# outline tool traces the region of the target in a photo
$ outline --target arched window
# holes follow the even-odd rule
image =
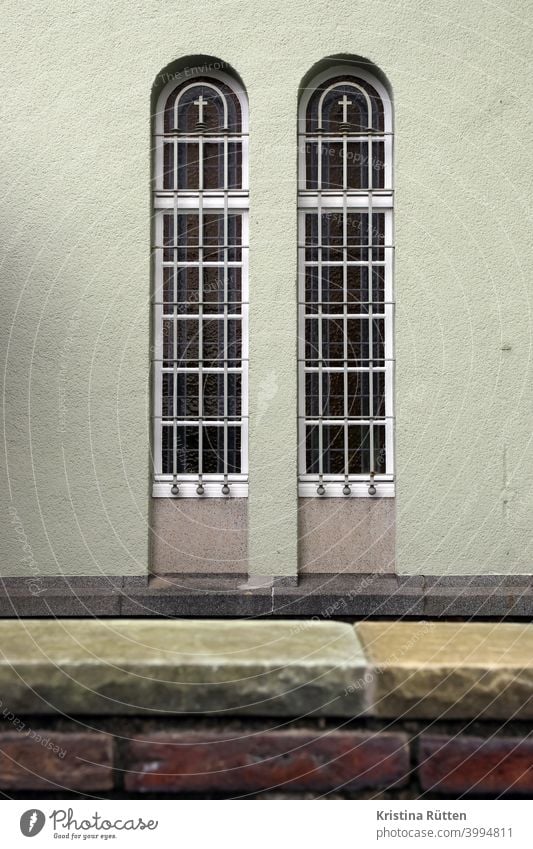
[[[215,72],[179,82],[171,80],[159,96],[155,125],[155,176],[154,197],[155,231],[154,457],[155,477],[154,496],[235,496],[247,494],[247,324],[248,248],[247,97],[241,85],[225,72]]]
[[[300,101],[299,120],[299,434],[300,495],[310,496],[393,495],[393,348],[392,107],[385,87],[365,69],[347,63],[321,74],[307,86]]]

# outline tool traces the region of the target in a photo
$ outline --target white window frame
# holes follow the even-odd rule
[[[394,319],[393,180],[393,112],[390,96],[384,85],[371,73],[356,65],[342,64],[330,68],[317,76],[307,85],[299,104],[298,119],[298,381],[298,425],[299,445],[298,456],[299,474],[298,493],[300,497],[387,497],[395,497],[394,458]],[[345,475],[306,474],[306,449],[305,330],[305,213],[313,210],[319,214],[329,210],[355,211],[364,210],[385,212],[385,246],[385,275],[385,432],[386,468],[384,473],[373,475],[349,475],[347,482]],[[306,144],[315,134],[307,133],[306,114],[309,102],[321,84],[345,76],[358,78],[369,83],[381,97],[384,111],[384,189],[321,192],[306,188]],[[322,140],[339,142],[339,135],[323,134]],[[318,169],[322,166],[320,145],[318,151]],[[373,166],[369,155],[369,169]]]
[[[214,190],[199,192],[185,190],[175,191],[163,189],[163,141],[165,106],[169,96],[181,83],[176,79],[170,80],[161,91],[157,101],[155,122],[153,198],[154,277],[154,294],[153,317],[154,322],[152,415],[153,423],[153,473],[152,496],[176,498],[236,498],[248,496],[248,341],[249,259],[248,108],[248,100],[245,90],[234,77],[222,71],[211,71],[190,77],[190,85],[197,85],[199,79],[213,82],[215,88],[217,80],[225,83],[238,98],[241,110],[242,168],[242,189]],[[242,215],[241,336],[241,454],[241,472],[237,474],[204,474],[201,479],[202,491],[198,492],[199,474],[179,474],[178,479],[178,492],[173,491],[174,478],[172,474],[162,474],[162,426],[161,421],[162,387],[162,370],[159,365],[163,357],[163,308],[162,304],[163,278],[162,250],[163,236],[163,216],[166,211],[198,213],[202,211],[234,211]],[[208,137],[209,141],[224,140],[222,135]],[[179,141],[186,141],[192,138],[185,136]]]

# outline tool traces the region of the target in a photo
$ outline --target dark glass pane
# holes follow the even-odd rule
[[[162,431],[162,474],[173,474],[173,426],[163,426]]]
[[[165,267],[163,269],[163,284],[162,299],[165,306],[165,313],[172,309],[172,305],[176,298],[174,287],[174,283],[175,277],[173,268]]]
[[[322,473],[326,475],[337,474],[344,474],[344,434],[342,425],[323,425],[322,430],[323,449],[322,454],[323,464]],[[306,470],[308,474],[316,474],[320,473],[319,456],[319,426],[307,426],[306,431]]]
[[[386,473],[386,453],[385,430],[385,426],[374,425],[374,470],[376,474],[382,474]]]
[[[199,252],[198,248],[199,240],[199,218],[197,214],[177,214],[177,228],[178,262],[199,262]]]
[[[347,213],[347,224],[346,228],[347,234],[347,242],[346,261],[366,261],[368,258],[368,253],[367,246],[369,242],[369,214],[365,212]]]
[[[370,466],[370,427],[365,425],[350,425],[348,428],[348,468],[349,474],[367,474],[371,471]]]
[[[373,413],[374,417],[385,417],[385,372],[379,372],[373,371]]]
[[[211,262],[223,262],[225,241],[224,226],[224,215],[217,213],[205,213],[204,218],[204,260]],[[242,226],[241,215],[229,214],[227,224],[227,258],[229,262],[240,261],[242,252],[240,248],[242,237]]]
[[[366,130],[370,125],[371,120],[366,99],[361,91],[348,84],[341,84],[327,94],[322,102],[322,127],[325,133],[338,133],[344,130],[351,132],[361,132]]]
[[[167,474],[193,474],[198,472],[198,428],[193,426],[180,426],[176,428],[175,467],[174,463],[174,426],[167,426],[162,428],[162,473]]]
[[[174,353],[173,334],[173,321],[164,319],[163,322],[163,343],[162,347],[163,365],[170,366],[173,364]]]
[[[178,190],[193,190],[197,191],[199,187],[199,147],[198,143],[184,143],[180,142],[178,146]]]
[[[316,313],[319,300],[319,276],[317,268],[312,266],[307,266],[305,269],[305,295],[306,313]]]
[[[369,165],[368,142],[359,141],[361,142],[347,142],[346,162],[347,166],[347,189],[365,189],[369,188]]]
[[[316,213],[307,213],[305,216],[305,243],[306,247],[305,254],[307,261],[317,261],[318,257],[317,244],[318,246],[318,217]]]
[[[343,148],[342,143],[322,141],[322,190],[334,190],[341,191],[343,188],[343,169],[344,165]]]
[[[204,189],[209,190],[220,190],[224,189],[224,146],[222,143],[206,142],[203,149],[204,165]]]
[[[224,417],[224,375],[219,373],[212,374],[204,374],[203,381],[203,393],[204,413],[205,417],[220,418]],[[241,375],[234,373],[227,373],[227,415],[233,417],[240,416],[241,412]]]
[[[210,319],[203,322],[203,338],[204,366],[211,367],[222,365],[225,359],[229,360],[231,365],[238,365],[241,358],[241,319],[232,319],[227,321],[227,339],[224,338],[224,321],[220,319]]]
[[[333,212],[329,213],[323,213],[321,217],[322,227],[322,243],[323,247],[322,254],[322,258],[324,262],[335,262],[342,261],[344,257],[343,251],[344,237],[344,220],[342,212]]]
[[[347,416],[353,418],[363,418],[368,416],[370,411],[369,392],[369,375],[365,372],[349,372],[347,376],[348,388],[348,403]]]
[[[163,214],[163,262],[171,262],[175,260],[175,252],[173,248],[175,243],[174,238],[174,223],[172,214]]]
[[[383,319],[375,319],[373,322],[373,355],[374,361],[383,361],[385,356],[385,323]]]
[[[199,338],[199,334],[198,321],[191,319],[179,319],[175,321],[176,327],[177,349],[177,360],[185,365],[191,365],[198,360],[199,354],[198,346]]]
[[[319,373],[306,373],[306,415],[310,417],[318,417],[321,413],[324,418],[341,418],[345,415],[352,418],[369,416],[369,377],[367,372],[350,372],[346,373],[347,395],[347,406],[345,410],[344,392],[345,376],[344,372],[323,372],[322,377],[322,409],[320,409],[319,388]]]
[[[174,190],[174,147],[173,143],[165,143],[163,146],[163,187],[167,190]]]
[[[323,428],[323,474],[344,474],[344,430],[342,425],[325,425]]]
[[[343,312],[344,292],[344,271],[342,266],[330,266],[324,265],[322,268],[322,301],[324,313],[339,313]]]
[[[308,364],[311,363],[319,358],[318,340],[318,320],[310,318],[305,320],[305,358]]]
[[[306,474],[318,474],[319,470],[319,463],[318,459],[319,449],[319,430],[318,426],[306,426],[306,443],[305,447],[306,455]]]
[[[355,75],[348,75],[329,79],[317,88],[310,100],[307,108],[306,123],[306,129],[308,133],[316,132],[319,127],[319,103],[325,90],[338,83],[326,96],[323,101],[322,118],[321,124],[324,133],[357,132],[365,132],[370,126],[376,131],[384,131],[384,117],[383,104],[380,97],[374,87],[367,82],[360,79]],[[355,88],[353,83],[366,92],[370,100],[371,111],[369,112],[365,97],[359,89]]]
[[[385,184],[385,147],[384,142],[375,140],[372,145],[372,172],[373,188],[380,189],[384,188]]]
[[[309,417],[318,417],[319,413],[319,374],[315,372],[307,372],[305,375],[305,415]]]
[[[229,87],[217,79],[214,83],[207,79],[199,78],[196,84],[189,88],[191,80],[178,85],[168,97],[165,108],[164,128],[167,133],[177,130],[182,134],[192,135],[202,131],[220,133],[225,130],[234,133],[241,132],[241,111],[238,99]],[[226,124],[225,112],[227,116]]]
[[[204,311],[207,313],[222,313],[224,310],[224,267],[204,267]],[[227,270],[227,293],[228,313],[237,313],[241,311],[241,268],[228,267]]]
[[[229,474],[237,474],[241,473],[241,427],[228,427],[228,468],[227,470]]]
[[[323,374],[323,416],[327,418],[332,418],[343,417],[345,413],[344,404],[344,372],[335,372]]]
[[[242,189],[242,144],[239,142],[228,142],[228,189]]]
[[[163,373],[162,378],[162,407],[161,414],[163,418],[171,418],[174,414],[174,403],[173,382],[174,374]]]
[[[322,303],[322,313],[342,313],[344,308],[343,267],[323,265],[320,270],[316,267],[307,267],[305,274],[305,294],[308,313],[317,313],[317,304]]]
[[[326,364],[335,365],[339,365],[344,357],[344,325],[342,319],[322,319],[322,358]]]
[[[310,190],[318,190],[318,144],[315,142],[307,142],[305,150],[306,160],[306,188]]]
[[[211,427],[207,426],[203,428],[203,445],[202,456],[203,472],[206,474],[212,474],[223,473],[224,469],[224,429],[221,427]]]
[[[199,302],[199,269],[195,267],[180,268],[177,272],[177,291],[179,306],[178,312],[189,313],[197,313]]]
[[[177,411],[176,414],[178,418],[189,418],[196,417],[199,412],[198,394],[199,382],[198,374],[193,374],[177,373],[176,378],[177,389],[176,406]]]
[[[184,267],[176,269],[172,267],[163,267],[163,302],[165,306],[165,312],[178,315],[188,313],[198,313],[199,294],[198,289],[199,271],[197,267]]]
[[[369,310],[368,303],[369,299],[368,282],[368,268],[361,266],[348,266],[346,270],[347,274],[347,308],[348,312],[367,313]]]
[[[198,472],[199,446],[198,426],[180,426],[176,428],[176,470],[177,474],[194,474]]]
[[[242,259],[242,251],[241,247],[242,243],[242,216],[239,214],[228,214],[228,262],[240,262]]]
[[[365,364],[369,356],[369,323],[367,319],[348,319],[346,323],[347,327],[347,353],[348,361],[353,365],[360,365]]]
[[[373,283],[372,292],[372,299],[375,312],[384,312],[385,300],[385,271],[383,267],[379,267],[373,266],[372,271],[372,279]]]
[[[228,442],[227,447],[227,470],[224,469],[224,428],[220,426],[205,426],[203,430],[203,473],[208,474],[221,474],[226,473],[231,474],[240,473],[240,460],[241,438],[240,427],[230,426],[227,429]]]
[[[209,313],[219,313],[224,311],[224,271],[223,267],[203,267],[203,290],[204,312]]]

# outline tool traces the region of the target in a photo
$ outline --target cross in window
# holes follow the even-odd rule
[[[352,106],[352,101],[348,99],[347,95],[344,93],[342,100],[338,101],[338,105],[343,106],[343,116],[342,123],[345,124],[347,123],[347,112],[348,106]]]
[[[194,105],[198,106],[198,123],[203,125],[204,121],[204,105],[205,107],[209,101],[204,100],[203,96],[200,94],[199,99],[194,101]]]

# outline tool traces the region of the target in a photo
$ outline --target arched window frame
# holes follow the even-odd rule
[[[300,99],[298,110],[298,359],[299,385],[298,399],[299,439],[299,495],[305,497],[394,497],[394,415],[393,406],[394,384],[393,334],[394,310],[393,279],[394,269],[393,228],[393,110],[389,92],[377,77],[359,64],[343,63],[328,68],[307,83]],[[319,414],[313,416],[306,414],[306,375],[310,370],[306,365],[306,287],[305,283],[306,263],[306,213],[316,211],[318,221],[323,213],[339,211],[346,218],[346,212],[367,210],[370,217],[377,210],[384,212],[384,271],[385,275],[384,296],[385,450],[385,468],[379,470],[371,459],[369,469],[361,474],[349,473],[347,428],[354,419],[346,415],[346,400],[342,425],[344,429],[344,474],[328,474],[324,472],[323,425],[326,417],[322,415],[322,370],[318,367],[319,398],[317,403]],[[350,190],[340,190],[320,191],[318,181],[316,190],[307,188],[307,172],[306,151],[310,139],[316,139],[318,147],[317,163],[321,163],[321,137],[334,137],[344,144],[343,152],[346,157],[347,134],[307,133],[307,109],[318,88],[331,80],[338,80],[323,92],[321,102],[329,90],[341,84],[338,79],[344,77],[350,85],[355,78],[372,86],[379,96],[383,107],[383,132],[360,137],[368,139],[369,147],[368,166],[370,175],[372,167],[372,143],[377,136],[384,144],[384,173],[383,188]],[[320,459],[318,471],[309,472],[306,439],[310,422],[316,423],[319,436],[317,455]],[[344,362],[344,392],[347,399],[347,368]],[[318,324],[322,323],[322,306],[318,305]],[[369,357],[369,372],[374,371]],[[370,458],[375,455],[371,447]]]
[[[217,88],[217,82],[225,83],[239,100],[241,112],[241,131],[238,136],[242,146],[242,185],[237,189],[203,190],[200,176],[200,190],[171,190],[164,187],[165,108],[169,97],[183,82],[178,73],[162,88],[157,100],[154,127],[153,161],[154,165],[152,210],[154,215],[153,237],[154,285],[153,314],[154,325],[153,368],[153,477],[152,495],[156,497],[246,497],[248,493],[248,235],[249,228],[248,137],[248,99],[244,88],[235,77],[221,70],[210,70],[205,73],[191,74],[188,84],[183,87],[177,100],[191,87],[201,84]],[[162,288],[163,284],[163,214],[171,210],[176,217],[177,212],[202,215],[203,211],[239,214],[242,220],[241,301],[241,357],[240,472],[206,473],[165,473],[162,468],[163,324]],[[225,156],[227,164],[229,132],[209,136],[210,141],[220,140],[225,146]],[[223,428],[228,429],[228,403],[224,400]],[[199,383],[201,386],[202,370],[201,357],[198,363]],[[196,422],[202,433],[201,407]],[[224,323],[228,322],[228,308],[224,306]],[[223,268],[227,269],[228,261],[225,249]],[[183,141],[193,137],[185,135],[179,139]],[[201,325],[202,314],[200,305],[199,321]],[[225,170],[227,183],[228,168],[226,163]],[[199,463],[203,462],[199,448]],[[224,373],[229,368],[225,362]],[[195,137],[203,136],[200,131]]]

